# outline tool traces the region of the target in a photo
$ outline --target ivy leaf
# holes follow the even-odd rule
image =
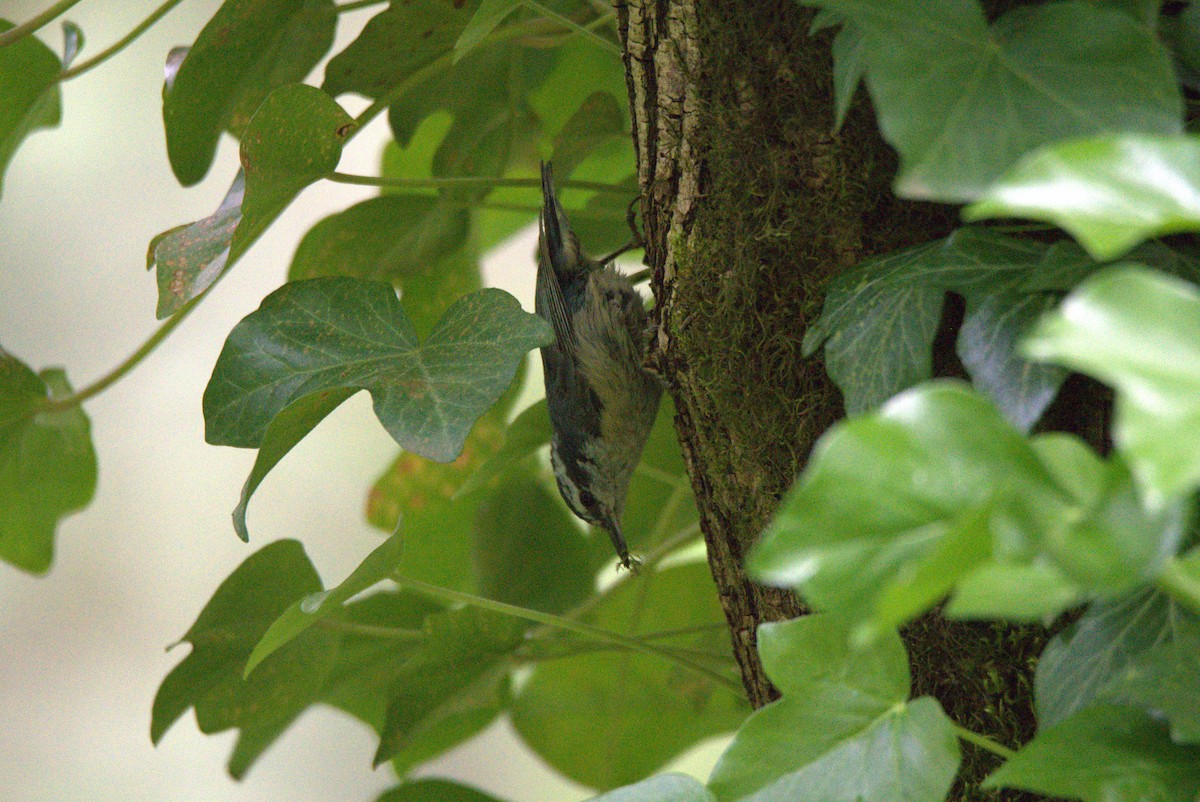
[[[668,773],[655,775],[633,785],[625,786],[593,798],[591,802],[717,802],[716,797],[706,788],[690,776],[676,773]]]
[[[1058,797],[1067,797],[1088,802],[1111,802],[1115,800],[1169,800],[1173,802],[1190,802],[1200,790],[1200,747],[1178,745],[1171,742],[1165,725],[1141,711],[1127,707],[1100,705],[1082,710],[1055,726],[1039,732],[1035,738],[984,781],[983,788],[1017,788]]]
[[[846,646],[848,631],[844,623],[823,615],[761,625],[757,633],[765,669],[784,697],[758,710],[746,720],[713,771],[709,786],[719,800],[753,799],[768,802],[799,799],[819,799],[831,802],[942,802],[951,787],[960,759],[952,723],[931,696],[907,702],[910,684],[907,655],[895,631],[865,649],[853,651]]]
[[[461,498],[495,482],[523,463],[530,456],[549,444],[552,434],[545,399],[541,399],[522,411],[507,427],[502,444],[497,452],[481,464],[456,493],[455,498]]]
[[[979,197],[986,187],[1023,154],[1048,142],[1098,133],[1128,131],[1171,135],[1181,132],[1182,102],[1169,55],[1148,27],[1122,11],[1080,0],[1014,8],[989,26],[975,0],[896,0],[884,4],[867,0],[801,0],[805,4],[832,10],[862,29],[867,82],[885,139],[900,152],[902,166],[895,185],[898,195],[959,203]],[[920,76],[923,90],[919,97],[912,94],[913,76]]]
[[[1025,343],[1025,351],[1031,358],[1051,361],[1094,376],[1117,390],[1116,417],[1113,434],[1116,445],[1130,463],[1135,478],[1152,506],[1161,507],[1200,485],[1200,369],[1200,294],[1192,284],[1134,267],[1115,267],[1097,274],[1073,291],[1056,311],[1044,319]]]
[[[273,621],[295,599],[320,589],[320,581],[298,542],[278,540],[248,558],[220,586],[183,639],[192,644],[192,651],[164,680],[153,702],[151,738],[157,744],[170,726],[190,707],[195,708],[198,727],[207,735],[235,727],[241,731],[229,765],[230,774],[239,779],[262,752],[310,704],[316,700],[335,661],[338,641],[336,633],[318,629],[311,630],[271,656],[249,679],[243,679],[243,666],[253,647]]]
[[[85,44],[85,37],[81,28],[75,23],[65,19],[62,24],[64,43],[62,62],[63,71],[69,68]]]
[[[159,282],[158,318],[167,317],[208,288],[227,269],[234,264],[302,189],[336,169],[345,139],[353,128],[353,122],[344,110],[318,89],[300,84],[281,86],[263,102],[244,133],[241,146],[242,170],[216,212],[204,220],[162,234],[153,248]]]
[[[571,175],[575,168],[585,160],[588,155],[599,148],[612,142],[628,145],[628,129],[625,122],[625,115],[620,103],[608,92],[598,91],[588,96],[555,137],[552,160],[558,173],[564,177]]]
[[[318,621],[338,611],[351,598],[391,576],[399,562],[403,549],[403,537],[401,532],[396,532],[368,555],[343,582],[329,589],[316,592],[294,602],[273,622],[248,657],[243,675],[249,677],[258,665],[279,649],[292,641]]]
[[[805,355],[812,355],[824,342],[826,370],[843,394],[847,416],[853,417],[873,408],[901,390],[931,377],[930,351],[941,315],[945,290],[938,286],[913,280],[911,267],[932,261],[942,245],[939,241],[870,260],[834,279],[827,290],[823,312],[804,335],[803,347]]]
[[[475,2],[448,3],[443,0],[415,0],[400,5],[392,5],[369,20],[357,39],[344,50],[333,57],[326,67],[323,88],[333,96],[352,91],[374,99],[384,96],[393,87],[407,79],[452,49],[473,16],[477,6]]]
[[[501,802],[497,798],[465,785],[441,779],[420,779],[405,782],[401,785],[387,791],[377,798],[374,802]]]
[[[572,518],[545,483],[524,472],[518,472],[497,487],[478,507],[473,536],[473,556],[481,594],[492,599],[526,608],[556,613],[570,609],[591,595],[595,587],[594,550],[582,534]]]
[[[243,542],[248,542],[249,536],[246,518],[249,501],[263,479],[283,457],[329,414],[356,391],[345,387],[308,394],[299,398],[287,406],[271,421],[264,435],[251,472],[243,486],[238,504],[232,514],[235,531]]]
[[[1066,369],[1053,365],[1028,361],[1020,357],[1018,346],[1020,341],[1042,314],[1054,306],[1057,296],[1047,293],[995,293],[971,298],[957,340],[957,351],[974,384],[994,399],[1009,421],[1023,431],[1029,431],[1053,401],[1069,373]]]
[[[424,342],[420,344],[390,285],[347,278],[328,278],[289,283],[265,298],[261,306],[235,327],[225,344],[204,396],[207,441],[215,445],[259,447],[271,421],[292,401],[313,392],[338,388],[369,389],[380,421],[402,447],[437,461],[450,461],[459,454],[470,427],[511,382],[524,352],[549,342],[549,327],[539,317],[523,312],[513,298],[500,290],[486,289],[458,301],[446,314]]]
[[[336,662],[322,690],[320,701],[344,711],[362,721],[378,733],[384,726],[388,692],[410,654],[424,642],[424,621],[430,615],[444,609],[425,597],[410,592],[378,591],[345,604],[330,619],[344,625]]]
[[[834,73],[833,77],[835,101],[835,119],[833,129],[835,133],[841,129],[855,93],[867,70],[863,31],[852,23],[846,22],[835,37],[832,48],[834,63]]]
[[[1155,591],[1143,590],[1115,600],[1094,602],[1084,615],[1048,644],[1039,661],[1035,678],[1035,696],[1039,723],[1042,728],[1053,727],[1092,704],[1104,702],[1134,705],[1170,722],[1172,740],[1178,743],[1200,743],[1200,619]]]
[[[456,500],[456,491],[477,467],[498,449],[509,408],[521,385],[519,377],[500,399],[476,421],[465,441],[461,455],[451,463],[435,463],[409,452],[402,452],[372,485],[367,502],[367,516],[370,523],[382,529],[393,530],[403,521],[406,545],[397,571],[397,575],[413,577],[447,588],[475,594],[480,592],[473,554],[473,540],[480,497]]]
[[[225,197],[212,215],[192,223],[174,227],[155,236],[148,247],[148,269],[157,266],[158,301],[155,317],[162,319],[169,316],[206,289],[222,274],[229,263],[230,245],[234,233],[242,218],[242,204],[245,194],[245,174],[240,169]]]
[[[479,6],[454,45],[454,59],[456,63],[479,45],[505,18],[522,5],[521,0],[481,0]]]
[[[199,182],[209,170],[221,132],[228,130],[240,137],[261,103],[277,87],[303,80],[332,44],[337,18],[333,0],[226,0],[176,67],[164,96],[163,113],[169,159],[176,177],[185,187]],[[296,123],[304,120],[303,112],[297,114]]]
[[[0,48],[0,191],[7,166],[23,139],[37,129],[57,126],[61,118],[61,93],[56,81],[62,66],[55,54],[35,36],[27,36],[12,44]],[[13,28],[14,24],[0,18],[0,33]]]
[[[464,246],[469,232],[470,219],[466,209],[445,198],[417,195],[386,195],[369,199],[322,220],[306,233],[298,246],[289,269],[289,279],[294,280],[335,275],[393,281],[424,272],[433,272],[444,257]]]
[[[725,685],[658,656],[620,652],[569,653],[567,657],[538,663],[531,677],[520,689],[511,711],[513,725],[524,741],[554,768],[576,781],[601,789],[612,788],[641,779],[699,740],[734,729],[747,713],[746,699]],[[644,583],[622,583],[610,589],[587,622],[600,628],[644,637],[650,633],[688,630],[692,632],[654,641],[690,652],[727,654],[727,630],[706,565],[692,563],[658,571]]]
[[[1143,239],[1200,228],[1200,140],[1193,136],[1160,137],[1127,135],[1089,138],[1051,144],[1026,156],[985,192],[979,200],[964,211],[969,221],[993,217],[1020,217],[1048,221],[1071,233],[1096,260],[1108,260],[1121,256]]]
[[[747,568],[754,578],[776,585],[800,587],[805,598],[818,609],[840,609],[879,629],[899,625],[929,607],[973,568],[993,558],[989,520],[1009,496],[1020,499],[1020,507],[1049,529],[1063,513],[1054,481],[1028,443],[984,399],[960,383],[943,381],[921,386],[897,396],[877,412],[836,425],[819,442],[807,468],[782,503],[774,520],[747,560]]]
[[[930,377],[932,343],[941,319],[945,293],[951,290],[967,298],[967,309],[957,348],[975,384],[990,394],[1007,419],[1026,431],[1037,421],[1057,392],[1067,373],[1053,366],[1031,364],[1019,356],[1015,346],[1031,322],[1034,311],[1050,303],[1050,296],[1024,288],[1044,258],[1045,246],[974,228],[963,228],[944,240],[872,259],[835,278],[828,288],[823,312],[804,337],[804,352],[811,355],[824,341],[826,368],[843,393],[847,414],[852,416],[873,408],[896,393]]]
[[[526,622],[473,607],[466,607],[431,615],[425,621],[425,641],[409,654],[398,672],[390,690],[384,726],[374,761],[375,766],[392,758],[399,773],[479,731],[491,721],[507,703],[508,669],[506,658],[523,639]]]
[[[62,369],[47,369],[39,375],[0,347],[0,559],[31,573],[44,574],[52,563],[54,531],[60,519],[87,506],[94,494],[97,474],[96,456],[90,435],[90,422],[78,405],[57,412],[40,409],[45,400],[71,395],[71,388]]]

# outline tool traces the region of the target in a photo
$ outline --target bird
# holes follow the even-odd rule
[[[620,524],[629,485],[657,415],[662,389],[658,379],[643,367],[648,341],[647,316],[642,299],[629,279],[608,263],[586,257],[554,190],[552,163],[541,164],[543,202],[539,218],[535,312],[551,324],[556,339],[541,349],[547,404],[552,431],[550,455],[557,486],[567,506],[582,520],[607,532],[623,568],[635,571],[640,561],[631,556]]]

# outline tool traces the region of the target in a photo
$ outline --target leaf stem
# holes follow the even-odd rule
[[[522,4],[545,17],[559,23],[577,33],[582,35],[590,41],[606,50],[619,56],[621,55],[620,47],[586,27],[563,15],[548,8],[536,0],[521,0]]]
[[[50,412],[59,412],[75,407],[103,391],[126,375],[150,354],[185,319],[207,293],[207,291],[189,301],[172,316],[162,323],[156,331],[132,354],[107,374],[83,389],[63,397],[45,400],[40,406],[39,411]]]
[[[8,46],[35,32],[77,4],[81,0],[61,0],[31,19],[0,34],[0,47]]]
[[[71,79],[97,66],[118,53],[134,41],[174,8],[183,0],[167,0],[127,34],[112,45],[91,58],[61,72],[57,79],[59,82]]]
[[[1013,758],[1018,752],[1008,748],[986,736],[975,732],[956,723],[952,723],[955,734],[961,739],[995,754],[1007,760]]]
[[[381,4],[388,0],[353,0],[352,2],[348,2],[341,4],[335,6],[335,13],[345,13],[374,5]]]
[[[436,600],[462,603],[482,609],[531,621],[555,629],[573,632],[597,641],[611,644],[646,654],[654,655],[674,662],[733,690],[739,693],[743,692],[741,684],[710,668],[672,651],[640,640],[557,616],[433,585],[404,576],[392,576],[399,585]]]
[[[1200,582],[1182,567],[1180,557],[1172,557],[1165,564],[1155,583],[1157,587],[1171,598],[1195,612],[1200,613]]]
[[[541,188],[541,180],[536,178],[499,178],[476,176],[453,177],[409,178],[390,178],[334,172],[326,176],[328,180],[345,184],[386,187],[409,188],[499,187],[516,188]],[[630,187],[620,185],[586,181],[564,181],[559,184],[559,188],[586,190],[616,194],[630,194]]]

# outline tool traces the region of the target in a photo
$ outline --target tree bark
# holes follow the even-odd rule
[[[642,201],[647,264],[653,269],[655,331],[648,364],[661,375],[675,401],[677,430],[696,496],[712,572],[732,634],[732,645],[750,701],[757,708],[778,696],[761,666],[754,635],[758,623],[794,617],[804,611],[795,593],[754,585],[742,571],[743,558],[766,524],[821,433],[841,414],[840,394],[827,378],[822,361],[801,355],[804,328],[819,314],[827,278],[873,255],[944,237],[958,224],[956,208],[898,201],[888,189],[897,164],[861,91],[840,130],[833,134],[834,105],[829,34],[809,35],[813,12],[779,0],[615,0],[627,74]],[[933,613],[906,630],[916,694],[934,693],[955,720],[1014,745],[1032,734],[1031,669],[1045,637],[1039,627],[1015,640],[1009,627],[948,622]],[[973,782],[995,762],[966,747],[965,783]],[[988,683],[955,686],[964,655]],[[974,798],[968,793],[960,783],[954,798]]]

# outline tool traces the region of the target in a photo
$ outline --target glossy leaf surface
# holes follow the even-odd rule
[[[1116,388],[1118,398],[1113,438],[1132,467],[1135,478],[1152,505],[1161,506],[1200,485],[1200,292],[1193,284],[1129,266],[1112,268],[1089,279],[1038,325],[1025,344],[1026,353],[1034,358],[1055,362],[1096,377]]]
[[[851,652],[846,645],[848,633],[845,625],[821,614],[785,622],[759,625],[758,636],[765,668],[784,697],[756,711],[746,720],[713,771],[709,786],[718,800],[772,802],[801,799],[820,799],[832,802],[941,802],[947,794],[961,758],[950,721],[930,696],[909,702],[908,658],[898,636],[891,632],[866,649]]]
[[[1168,54],[1145,25],[1119,10],[1079,0],[1013,8],[989,26],[976,0],[894,0],[884,3],[869,0],[805,0],[805,4],[832,10],[862,30],[867,83],[884,137],[901,153],[901,169],[894,186],[902,196],[959,202],[979,197],[988,185],[1025,153],[1047,142],[1097,133],[1127,131],[1170,135],[1181,132],[1181,100]],[[920,76],[922,92],[912,94],[914,76]]]
[[[174,73],[164,97],[163,113],[169,159],[176,176],[185,187],[202,180],[211,165],[220,134],[227,129],[240,137],[263,100],[277,87],[303,80],[332,44],[337,17],[332,0],[226,0],[198,37],[181,62],[174,66]]]
[[[1159,137],[1126,135],[1084,139],[1052,144],[1026,156],[985,192],[979,200],[966,209],[965,216],[972,220],[994,217],[1019,217],[1048,221],[1071,233],[1095,258],[1107,260],[1122,256],[1140,241],[1157,236],[1200,229],[1200,141],[1195,136]]]
[[[329,278],[290,283],[266,298],[259,310],[246,317],[229,336],[205,394],[206,437],[210,443],[248,447],[259,447],[271,421],[291,402],[311,393],[336,388],[369,389],[380,421],[403,448],[445,462],[457,456],[472,424],[508,387],[525,352],[548,341],[549,327],[541,319],[522,311],[514,299],[499,290],[483,290],[457,302],[421,344],[390,285],[345,278]]]

